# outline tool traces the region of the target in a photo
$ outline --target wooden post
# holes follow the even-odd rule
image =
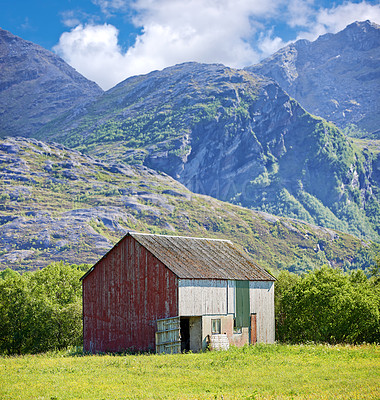
[[[256,344],[257,342],[257,317],[256,313],[252,313],[251,315],[250,322],[250,344]]]

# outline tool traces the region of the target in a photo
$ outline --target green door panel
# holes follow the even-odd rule
[[[236,280],[236,285],[236,326],[240,328],[241,327],[250,327],[250,309],[249,286],[249,281]]]

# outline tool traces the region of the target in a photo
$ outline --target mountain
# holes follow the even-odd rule
[[[35,46],[24,41],[24,63],[9,63],[9,53],[4,64],[8,73],[0,76],[1,104],[8,104],[9,118],[3,111],[1,123],[15,126],[12,135],[24,133],[36,138],[10,138],[0,141],[0,268],[33,269],[61,259],[76,263],[95,261],[130,229],[146,232],[230,238],[251,253],[264,267],[299,271],[326,263],[348,269],[365,266],[379,247],[368,240],[380,241],[380,210],[379,205],[380,165],[375,139],[348,139],[336,126],[308,113],[272,79],[246,71],[213,64],[186,63],[128,79],[105,93],[96,89],[93,95],[75,96],[60,109],[49,109],[70,84],[57,71],[46,73],[44,64],[49,55],[60,65],[59,71],[65,70],[64,63],[49,52],[45,57],[34,57]],[[38,78],[14,83],[7,76],[27,76],[32,61]],[[43,85],[55,72],[59,75],[55,86]],[[235,204],[226,203],[200,194],[206,194]],[[360,236],[362,240],[350,236],[347,232]],[[23,93],[30,99],[23,104]],[[47,144],[46,140],[60,142]]]
[[[103,91],[97,84],[86,79],[57,56],[39,46],[24,40],[0,28],[0,138],[8,135],[15,136],[30,136],[45,124],[63,113],[74,107],[78,109],[85,103],[99,96]]]
[[[192,191],[272,214],[301,219],[307,222],[352,233],[359,236],[379,240],[380,218],[378,171],[374,166],[375,157],[371,152],[363,151],[342,133],[336,126],[308,113],[271,79],[220,65],[186,63],[145,75],[129,78],[78,111],[67,114],[47,125],[38,133],[39,138],[49,138],[99,158],[132,164],[141,164],[169,174]]]
[[[352,23],[342,31],[335,34],[325,34],[313,42],[306,40],[300,40],[288,45],[260,63],[245,69],[251,72],[273,78],[291,96],[301,103],[306,110],[333,122],[341,128],[347,128],[348,131],[363,130],[380,140],[380,104],[379,100],[380,86],[380,26],[370,21]],[[351,124],[355,125],[360,129],[355,129]]]
[[[379,245],[358,239],[347,234],[285,218],[281,218],[222,202],[209,197],[192,193],[182,185],[163,173],[156,172],[143,166],[130,166],[99,161],[58,144],[41,142],[34,138],[0,138],[0,270],[9,267],[18,270],[30,270],[42,267],[54,261],[63,260],[72,263],[93,263],[101,257],[129,230],[154,233],[221,238],[227,238],[238,244],[252,255],[261,265],[274,271],[285,268],[296,272],[326,264],[347,269],[367,267],[376,251],[380,250]]]

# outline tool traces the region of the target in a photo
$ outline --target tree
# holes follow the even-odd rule
[[[6,274],[0,282],[0,352],[10,354],[34,353],[62,348],[72,345],[80,345],[82,338],[82,300],[80,277],[84,274],[80,267],[72,266],[59,262],[50,265],[41,270],[22,275]]]
[[[69,345],[77,345],[81,343],[82,335],[82,298],[80,277],[84,274],[75,266],[71,266],[62,262],[58,262],[50,265],[41,270],[35,272],[31,277],[31,294],[34,299],[39,299],[40,303],[39,311],[40,311],[39,319],[36,324],[36,333],[38,332],[39,341],[35,342],[36,346],[35,351],[44,351],[48,349],[63,348]]]
[[[304,342],[309,341],[335,343],[344,342],[354,343],[366,341],[371,342],[380,341],[379,306],[379,292],[365,276],[363,272],[357,272],[351,275],[347,275],[340,271],[325,266],[320,269],[306,274],[289,289],[285,291],[281,300],[281,309],[283,314],[278,331],[280,335],[279,340],[293,342]]]
[[[33,315],[32,304],[30,297],[30,293],[27,280],[21,276],[9,276],[4,279],[0,280],[0,352],[10,354],[21,354],[28,350],[31,335]]]
[[[275,305],[276,337],[280,339],[283,335],[282,329],[284,325],[285,314],[283,306],[283,298],[285,293],[293,288],[296,283],[301,279],[299,275],[293,273],[286,270],[282,270],[279,274],[275,283]]]
[[[371,276],[373,278],[376,285],[380,284],[380,254],[376,254],[378,255],[375,258],[375,265],[373,265],[369,268],[369,272]]]
[[[1,279],[5,279],[13,277],[17,277],[21,275],[16,271],[13,270],[9,268],[4,269],[6,270],[0,271],[0,277]]]

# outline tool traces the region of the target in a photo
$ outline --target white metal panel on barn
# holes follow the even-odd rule
[[[181,353],[180,325],[180,317],[173,317],[171,318],[161,319],[157,320],[156,343],[156,353],[158,354],[167,353]]]
[[[257,342],[268,343],[273,343],[275,340],[275,328],[274,305],[274,282],[270,281],[250,281],[250,313],[257,313]]]
[[[227,298],[228,304],[227,313],[230,314],[234,314],[235,312],[235,298],[236,296],[235,292],[236,288],[236,281],[234,280],[229,280],[228,283],[228,289]]]
[[[179,316],[186,316],[217,315],[223,315],[227,314],[227,292],[228,292],[226,280],[212,280],[182,279],[178,281],[179,305]]]

